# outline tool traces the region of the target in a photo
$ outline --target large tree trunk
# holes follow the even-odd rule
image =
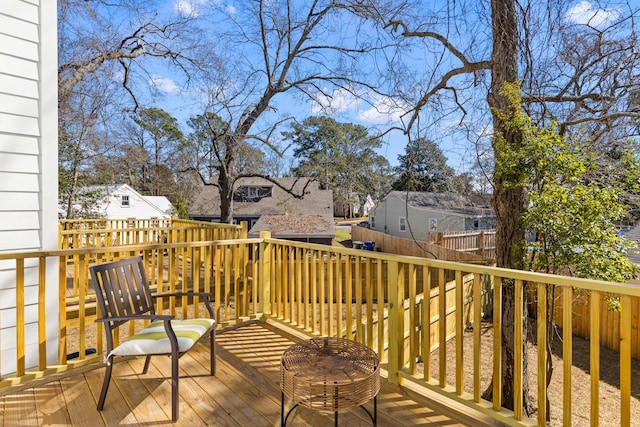
[[[491,0],[492,12],[493,44],[491,67],[492,74],[491,91],[487,98],[493,112],[494,134],[502,136],[503,146],[512,146],[520,144],[523,138],[520,132],[506,129],[500,117],[496,114],[496,110],[507,111],[511,108],[500,92],[506,82],[516,83],[518,78],[517,54],[518,50],[518,32],[515,5],[515,0]],[[525,190],[518,179],[517,174],[522,173],[522,168],[515,168],[512,175],[499,173],[494,178],[494,191],[492,204],[497,218],[496,247],[496,262],[499,267],[520,269],[523,264],[524,232],[520,219],[525,207]],[[503,283],[502,354],[502,405],[507,408],[514,409],[514,341],[515,283]],[[530,414],[532,408],[527,377],[527,358],[523,356],[523,402],[525,414]],[[501,148],[497,143],[498,138],[494,137],[494,154],[496,162],[500,162]],[[526,315],[523,323],[526,331]],[[526,342],[521,350],[526,351]]]
[[[232,205],[233,201],[233,186],[234,182],[232,178],[220,168],[218,181],[220,200],[220,223],[231,223],[233,220],[233,209]]]

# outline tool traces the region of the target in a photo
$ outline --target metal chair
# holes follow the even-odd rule
[[[118,261],[93,266],[89,268],[95,291],[101,317],[95,321],[105,325],[107,347],[106,358],[106,371],[97,409],[102,411],[108,389],[112,372],[113,360],[115,356],[138,356],[142,355],[146,357],[143,374],[147,373],[151,356],[158,355],[169,355],[171,359],[172,421],[178,421],[178,359],[190,349],[203,337],[208,334],[210,338],[210,367],[211,375],[215,375],[215,324],[214,313],[209,294],[200,292],[183,292],[167,294],[152,294],[146,275],[142,256]],[[201,296],[211,318],[176,320],[170,315],[156,314],[153,301],[157,297],[182,296]],[[150,320],[150,324],[115,348],[113,334],[119,326],[132,320]]]

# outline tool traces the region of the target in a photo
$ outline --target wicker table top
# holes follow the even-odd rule
[[[380,388],[379,371],[379,360],[377,354],[365,345],[344,338],[329,337],[327,338],[312,338],[291,346],[283,354],[281,362],[281,389],[284,394],[298,404],[320,411],[337,412],[343,409],[361,406],[376,396]]]

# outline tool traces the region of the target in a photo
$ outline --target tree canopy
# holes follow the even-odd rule
[[[389,170],[389,162],[375,151],[381,146],[380,138],[374,135],[370,135],[368,129],[361,125],[339,122],[332,118],[324,116],[313,116],[304,120],[301,124],[295,123],[291,126],[292,130],[284,133],[285,140],[292,140],[294,157],[300,161],[292,170],[293,175],[301,177],[308,176],[320,181],[322,188],[334,190],[334,199],[346,206],[362,201],[369,195],[379,196],[380,182],[384,180],[384,172]]]
[[[453,168],[447,164],[447,159],[438,145],[429,139],[421,138],[410,139],[405,148],[405,153],[398,156],[399,165],[393,168],[398,177],[392,185],[392,190],[430,192],[454,192],[465,194],[471,193],[471,185],[464,176],[457,177]]]

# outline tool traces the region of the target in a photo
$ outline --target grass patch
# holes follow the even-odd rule
[[[336,235],[333,242],[335,246],[336,245],[348,247],[350,248],[352,246],[351,237],[351,233],[341,229],[337,229],[336,231]]]

